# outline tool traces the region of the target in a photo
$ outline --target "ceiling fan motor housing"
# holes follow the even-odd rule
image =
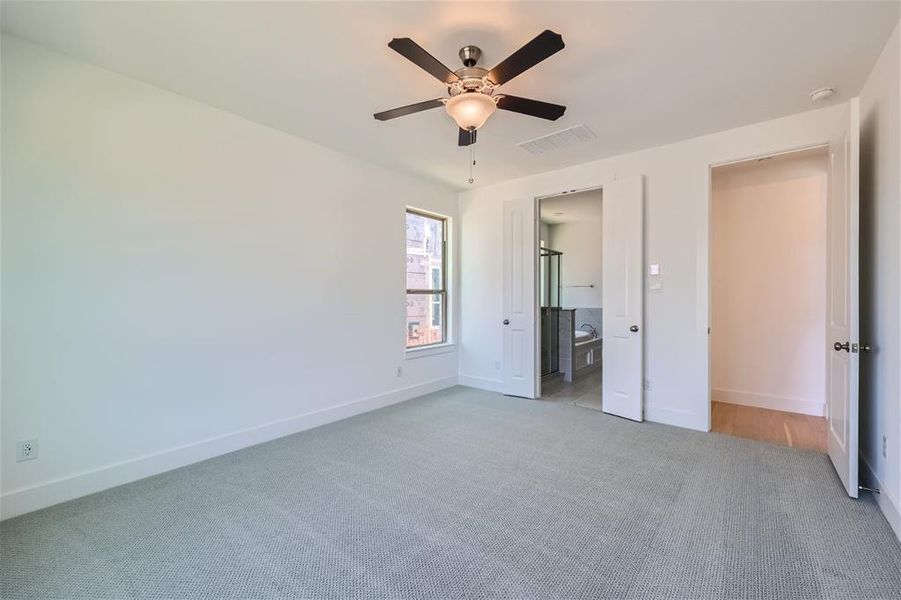
[[[448,91],[451,96],[466,92],[479,92],[492,95],[495,86],[485,77],[488,72],[485,68],[472,66],[474,67],[464,67],[453,72],[459,79],[448,86]]]
[[[472,45],[466,45],[458,51],[464,67],[453,72],[459,79],[448,87],[449,95],[454,96],[466,92],[478,92],[492,96],[494,87],[486,78],[488,70],[477,66],[476,65],[482,54],[481,49]]]
[[[472,67],[476,65],[482,54],[481,50],[477,46],[471,45],[467,45],[459,50],[459,56],[465,67]]]

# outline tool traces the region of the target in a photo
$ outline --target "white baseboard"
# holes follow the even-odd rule
[[[680,427],[704,432],[708,431],[706,419],[706,415],[697,413],[661,407],[650,405],[646,403],[644,409],[644,419],[652,422]]]
[[[10,491],[0,497],[0,520],[9,518],[124,484],[261,443],[407,400],[456,385],[457,376],[438,379],[280,420],[98,468],[25,488]]]
[[[711,389],[711,396],[714,401],[733,404],[797,413],[821,417],[825,415],[825,403],[812,401],[731,390],[717,389]]]
[[[899,506],[898,501],[880,480],[877,476],[864,455],[860,453],[860,463],[861,467],[860,472],[861,483],[866,486],[872,488],[879,489],[881,493],[873,494],[880,509],[893,530],[897,538],[901,541],[901,512],[899,512]]]
[[[458,376],[458,383],[463,386],[490,391],[503,393],[503,381],[499,379],[462,375]]]

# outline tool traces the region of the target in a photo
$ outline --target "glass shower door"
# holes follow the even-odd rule
[[[561,281],[560,274],[562,253],[546,248],[540,248],[540,292],[541,306],[540,310],[541,320],[540,334],[541,338],[541,375],[545,376],[559,372],[559,318],[561,287]]]

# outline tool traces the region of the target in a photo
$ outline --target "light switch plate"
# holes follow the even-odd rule
[[[648,268],[648,272],[649,276],[659,276],[661,272],[659,263],[652,263],[654,264],[649,264]]]

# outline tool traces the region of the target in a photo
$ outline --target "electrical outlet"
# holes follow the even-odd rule
[[[887,456],[887,439],[885,435],[883,435],[882,438],[882,456],[884,460]]]
[[[17,462],[20,462],[37,459],[38,457],[38,438],[19,441],[17,444]]]
[[[643,381],[643,387],[644,391],[651,391],[652,389],[652,384],[650,379],[646,378]]]
[[[402,377],[403,373],[403,368],[402,366],[398,366],[396,370],[396,376],[398,377]]]

